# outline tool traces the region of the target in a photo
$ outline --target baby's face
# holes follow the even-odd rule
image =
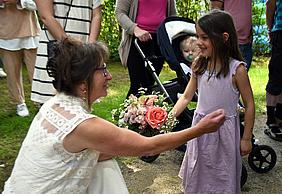
[[[197,57],[200,51],[199,47],[197,45],[195,40],[191,41],[188,41],[184,46],[182,52],[183,57],[188,61],[191,62]]]

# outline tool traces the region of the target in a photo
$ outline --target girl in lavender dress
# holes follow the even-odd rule
[[[183,180],[184,190],[185,194],[190,193],[221,193],[236,194],[240,193],[241,161],[241,156],[248,154],[252,148],[251,138],[254,121],[254,104],[253,95],[245,65],[239,51],[236,31],[231,16],[226,12],[218,10],[213,10],[199,19],[196,25],[196,30],[198,39],[197,43],[201,50],[200,55],[195,61],[192,66],[192,75],[184,94],[180,98],[174,107],[172,112],[176,117],[182,112],[192,98],[197,88],[199,91],[198,101],[193,120],[193,126],[197,123],[210,112],[219,108],[224,109],[227,115],[224,123],[217,132],[203,135],[187,143],[187,150],[185,154],[179,175]],[[245,109],[245,127],[243,136],[240,139],[240,130],[239,115],[237,109],[237,105],[241,94]]]

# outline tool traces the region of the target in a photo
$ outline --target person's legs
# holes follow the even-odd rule
[[[8,90],[12,99],[13,102],[17,104],[17,114],[22,117],[28,116],[29,112],[26,106],[25,102],[23,86],[22,79],[22,72],[23,54],[23,50],[15,51],[1,50],[1,51],[3,54],[3,61],[7,75],[7,80]]]
[[[280,128],[279,127],[280,122],[282,118],[282,92],[280,95],[274,96],[267,92],[266,95],[266,101],[267,107],[266,105],[267,111],[267,119],[266,123],[269,128],[266,134],[270,136],[272,138],[279,141],[282,141],[282,132]]]
[[[271,93],[266,92],[266,107],[267,119],[266,124],[271,127],[272,126],[276,125],[275,113],[275,109],[277,102],[277,97],[273,95],[269,94]]]
[[[282,92],[282,67],[281,63],[282,59],[282,31],[277,31],[272,33],[272,49],[270,61],[268,67],[269,72],[268,75],[269,77],[268,82],[266,86],[266,91],[272,95],[277,96]]]
[[[34,70],[34,68],[36,60],[37,49],[25,49],[23,50],[24,58],[25,59],[23,59],[28,71],[29,81],[32,82]]]
[[[281,127],[282,121],[282,91],[281,94],[277,96],[277,102],[275,110],[275,116],[277,124],[279,124]]]
[[[276,31],[278,32],[273,32],[272,37],[272,49],[271,56],[268,68],[269,70],[269,77],[268,82],[266,88],[266,101],[267,115],[267,119],[266,124],[268,125],[275,138],[282,138],[282,134],[277,124],[277,116],[280,116],[280,112],[281,108],[280,107],[282,91],[282,68],[281,64],[282,58],[282,31]],[[277,108],[278,106],[278,111],[276,110]]]
[[[3,57],[3,61],[7,75],[7,79],[8,89],[11,96],[13,102],[17,104],[20,104],[25,102],[24,97],[23,87],[22,80],[22,76],[21,72],[22,68],[22,51],[13,51],[3,50],[2,48]]]
[[[143,59],[136,48],[134,44],[134,40],[133,39],[131,46],[127,62],[128,72],[129,70],[130,84],[130,88],[128,92],[127,97],[131,94],[137,95],[136,94],[138,93],[138,89],[141,87],[149,89],[154,84],[155,80],[153,77],[151,72],[145,67],[145,63]],[[163,57],[158,57],[161,55],[157,44],[157,40],[155,35],[152,35],[153,39],[153,40],[146,42],[138,42],[140,47],[142,51],[146,57],[157,56],[157,58],[149,58],[150,62],[151,61],[157,75],[159,75],[162,69],[164,61]]]
[[[145,74],[145,69],[144,62],[142,58],[138,52],[134,44],[134,41],[132,41],[127,62],[127,66],[129,74],[130,82],[130,87],[126,97],[129,97],[131,93],[132,94],[135,95],[138,93],[138,89],[142,86],[142,80]]]
[[[249,68],[250,68],[253,56],[252,43],[250,42],[251,43],[244,44],[240,44],[239,47],[244,59],[247,64],[247,70],[249,70]]]

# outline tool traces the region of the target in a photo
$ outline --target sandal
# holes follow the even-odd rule
[[[270,123],[269,128],[265,129],[264,132],[267,135],[272,139],[276,140],[277,141],[281,141],[282,143],[282,133],[278,126],[275,124],[271,124]]]

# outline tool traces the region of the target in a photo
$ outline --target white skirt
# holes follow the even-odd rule
[[[115,159],[110,159],[112,160],[101,161],[103,162],[98,162],[94,170],[94,176],[92,180],[88,189],[88,194],[129,194],[127,187],[125,182],[118,164]]]

